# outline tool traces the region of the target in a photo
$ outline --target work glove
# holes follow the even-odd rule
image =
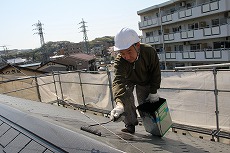
[[[122,103],[118,102],[116,105],[116,107],[111,111],[110,115],[110,119],[115,122],[119,122],[124,118],[121,117],[124,112],[124,107]]]
[[[159,96],[156,92],[156,94],[152,94],[150,93],[146,99],[146,101],[148,101],[152,103],[159,101]]]

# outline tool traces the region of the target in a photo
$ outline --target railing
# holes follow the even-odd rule
[[[165,59],[169,62],[179,62],[190,61],[203,62],[208,60],[209,61],[218,62],[222,62],[222,63],[230,61],[230,49],[228,48],[222,48],[218,49],[209,49],[197,50],[179,51],[166,51],[166,53],[162,52],[158,52],[158,56],[161,62],[165,60]]]
[[[0,84],[0,94],[6,94],[12,96],[23,98],[31,100],[44,102],[49,103],[56,103],[59,105],[68,105],[77,107],[85,110],[89,109],[100,112],[109,113],[110,111],[99,109],[95,109],[87,105],[91,100],[87,97],[90,97],[88,92],[84,88],[91,86],[99,86],[108,88],[109,95],[110,99],[106,98],[110,103],[111,108],[108,109],[114,108],[113,98],[112,91],[112,82],[111,75],[110,71],[97,72],[93,71],[69,71],[64,72],[53,72],[49,74],[41,75],[37,76],[12,78],[10,80],[10,76],[0,76],[1,79]],[[78,93],[78,97],[76,98],[69,97],[69,99],[78,100],[78,102],[70,101],[67,102],[66,99],[67,92],[75,92],[70,90],[67,91],[68,85],[73,86]],[[101,80],[89,80],[87,81],[84,79],[86,75],[103,75],[103,77],[107,76],[107,78],[103,78],[105,83],[101,83]],[[72,76],[71,80],[67,77]],[[99,94],[106,91],[102,90]],[[98,92],[101,90],[97,90]],[[20,86],[17,85],[20,84]]]
[[[220,133],[219,118],[219,110],[218,93],[221,92],[225,92],[230,93],[230,90],[218,90],[217,75],[217,70],[218,72],[217,68],[220,67],[222,68],[225,67],[229,68],[230,67],[230,63],[227,63],[223,64],[207,65],[198,66],[194,66],[180,67],[176,67],[175,69],[176,71],[183,70],[194,70],[198,71],[198,69],[210,69],[213,73],[214,89],[211,91],[214,93],[215,97],[215,106],[216,122],[216,131],[212,135],[217,137],[217,141],[219,142],[219,136],[218,134]],[[192,90],[190,89],[184,89],[187,90]],[[202,90],[205,91],[209,91],[207,90]]]
[[[70,106],[84,110],[90,110],[108,115],[114,106],[112,90],[113,71],[108,70],[103,72],[87,72],[83,71],[61,72],[55,72],[45,75],[12,79],[7,79],[7,77],[2,78],[0,84],[0,93],[32,100],[50,103],[56,103],[60,105]],[[220,113],[219,99],[227,98],[219,96],[223,93],[230,93],[229,85],[230,83],[229,73],[223,74],[224,76],[219,77],[229,81],[225,83],[226,89],[219,88],[224,82],[218,82],[218,73],[226,72],[230,72],[230,69],[219,69],[222,68],[226,68],[230,67],[230,63],[225,64],[207,65],[202,66],[184,67],[176,67],[175,70],[167,71],[162,71],[162,84],[159,93],[165,97],[168,101],[169,107],[171,111],[172,118],[176,124],[178,120],[181,122],[185,122],[179,118],[184,118],[190,110],[186,110],[188,107],[178,103],[179,106],[184,106],[184,110],[179,110],[177,105],[173,106],[181,99],[172,99],[177,95],[183,94],[188,91],[196,97],[200,96],[203,93],[207,94],[208,99],[215,102],[215,110],[206,113],[215,113],[215,119],[211,117],[210,121],[216,120],[215,127],[213,125],[209,125],[209,129],[213,129],[212,136],[217,138],[219,142],[219,137],[226,136],[226,134],[224,135],[219,121]],[[230,118],[229,114],[221,114],[221,117],[225,116],[230,124]],[[192,127],[193,122],[185,118],[186,123]],[[197,122],[198,128],[196,128],[195,132],[199,131],[199,127],[203,128],[200,124],[201,120]],[[194,110],[195,112],[191,111],[191,114],[200,116],[199,113]],[[202,89],[198,81],[199,81],[206,86]],[[186,113],[182,116],[174,115],[178,113],[181,114]],[[186,80],[184,83],[183,76],[190,76],[185,78]],[[177,123],[173,128],[179,128]],[[213,93],[214,97],[209,95],[209,93]],[[187,103],[191,104],[193,102],[187,101]],[[184,128],[186,126],[180,126],[180,128]],[[200,75],[204,75],[201,77],[196,77]],[[220,108],[223,109],[223,103]],[[190,86],[186,85],[188,84],[193,84]],[[97,105],[101,107],[93,107]],[[192,115],[189,119],[193,119]],[[230,131],[230,127],[226,129]],[[194,75],[194,78],[190,77]],[[206,88],[207,85],[210,88]],[[103,100],[103,106],[101,103]],[[230,112],[230,109],[226,111]],[[204,79],[203,82],[200,80]],[[197,88],[194,84],[198,86]],[[214,124],[212,121],[211,124]],[[173,92],[173,94],[169,93]],[[212,73],[205,73],[210,72]]]
[[[179,7],[174,9],[176,10],[171,13],[171,12],[172,11],[168,12],[169,11],[163,12],[162,20],[162,23],[172,22],[178,19],[182,19],[188,17],[193,17],[194,11],[197,11],[196,7],[200,7],[199,10],[200,13],[205,13],[218,10],[220,9],[220,1],[222,0],[215,0],[217,1],[202,3],[193,6],[187,7]],[[139,22],[139,28],[141,29],[147,27],[156,26],[160,25],[158,17],[157,18],[153,18],[148,20]],[[195,19],[198,16],[194,16]],[[203,14],[199,15],[200,16]]]
[[[207,27],[203,27],[192,29],[184,30],[180,30],[176,32],[172,32],[166,33],[164,35],[164,42],[166,43],[170,43],[181,42],[198,40],[212,38],[227,37],[228,35],[227,31],[229,30],[229,24],[227,21],[219,25],[214,25]],[[154,36],[144,37],[141,40],[142,43],[157,44],[162,44],[163,42],[162,38],[161,40],[162,35],[152,35]]]

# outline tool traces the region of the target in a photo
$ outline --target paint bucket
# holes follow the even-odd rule
[[[172,124],[172,122],[171,118],[167,104],[166,99],[162,98],[159,98],[159,101],[153,103],[147,102],[144,103],[138,106],[137,108],[141,117],[142,121],[146,131],[151,134],[157,136],[163,137],[167,131],[171,128]]]

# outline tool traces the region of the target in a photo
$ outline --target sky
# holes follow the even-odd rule
[[[38,23],[39,20],[42,23],[45,42],[54,41],[68,41],[76,43],[83,41],[83,35],[80,23],[83,19],[86,23],[87,35],[89,41],[106,36],[115,36],[120,29],[124,27],[128,27],[134,29],[140,36],[141,32],[138,28],[138,22],[140,22],[140,17],[137,13],[137,11],[168,1],[169,0],[0,0],[0,45],[1,46],[6,46],[8,50],[17,49],[33,49],[41,47],[40,40],[40,36],[37,34],[38,30],[32,30],[38,28],[34,24]],[[0,47],[0,50],[4,49]]]

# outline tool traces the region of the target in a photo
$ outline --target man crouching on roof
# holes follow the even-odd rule
[[[121,114],[125,114],[124,122],[126,127],[120,131],[131,133],[135,133],[135,127],[138,123],[135,103],[134,102],[134,98],[133,91],[136,86],[136,94],[139,106],[145,102],[149,102],[153,103],[159,100],[159,97],[157,91],[160,87],[161,79],[161,73],[159,63],[159,61],[156,50],[151,46],[146,44],[140,44],[140,40],[137,33],[133,30],[128,28],[122,28],[117,34],[114,39],[115,42],[114,51],[119,53],[115,59],[114,68],[114,73],[115,77],[113,81],[113,88],[114,99],[116,106],[111,112],[111,120],[118,118]]]

